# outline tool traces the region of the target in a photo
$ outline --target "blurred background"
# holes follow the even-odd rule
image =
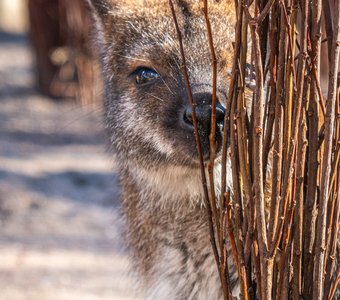
[[[36,299],[40,300],[85,299],[131,299],[131,280],[127,275],[126,258],[119,239],[120,229],[118,218],[117,197],[118,193],[113,163],[105,151],[105,140],[101,118],[101,82],[94,50],[90,45],[91,29],[91,19],[88,9],[81,0],[0,0],[0,300]]]

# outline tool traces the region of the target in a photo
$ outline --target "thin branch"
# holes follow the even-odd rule
[[[306,192],[306,198],[304,214],[304,233],[305,237],[304,241],[303,266],[303,299],[312,299],[313,278],[314,258],[315,227],[317,212],[317,203],[318,199],[317,188],[318,179],[317,178],[319,170],[318,143],[319,119],[320,118],[318,101],[320,101],[320,93],[318,98],[319,85],[318,74],[320,59],[320,55],[321,35],[320,31],[321,21],[321,0],[314,0],[308,5],[311,12],[310,22],[311,38],[308,37],[308,46],[311,50],[309,54],[311,62],[310,73],[311,80],[310,95],[308,110],[308,143],[307,170],[308,174]],[[318,71],[315,73],[314,69]]]
[[[316,249],[314,272],[315,276],[314,281],[315,282],[313,290],[313,300],[321,299],[323,295],[323,282],[324,278],[323,274],[324,266],[325,244],[326,224],[329,186],[330,180],[332,148],[335,114],[335,109],[337,85],[337,78],[339,61],[340,45],[340,4],[338,0],[335,4],[334,20],[336,20],[334,24],[334,31],[331,62],[329,75],[328,96],[326,107],[325,128],[324,153],[322,159],[320,197],[315,247]]]
[[[206,22],[211,58],[213,74],[212,81],[212,87],[211,122],[211,126],[209,138],[210,144],[210,160],[208,166],[210,193],[210,205],[212,209],[214,225],[216,223],[217,233],[220,233],[220,228],[219,219],[217,216],[217,210],[215,198],[214,170],[214,164],[216,153],[216,142],[215,138],[216,130],[216,115],[217,93],[217,61],[214,46],[210,21],[208,11],[208,4],[207,0],[203,0],[204,4],[204,14]]]
[[[305,172],[307,143],[306,136],[306,118],[304,115],[300,120],[300,127],[298,139],[298,146],[296,176],[296,191],[294,200],[296,207],[294,217],[294,233],[293,256],[293,267],[292,290],[293,299],[300,299],[302,291],[302,285],[303,281],[302,274],[302,264],[303,242],[303,225],[304,193],[304,184],[305,180],[304,176]],[[307,84],[308,79],[305,78],[304,91],[303,100],[304,98],[304,108],[303,115],[305,111],[308,99],[309,86]],[[303,9],[307,14],[308,7],[307,0],[303,0]]]
[[[332,289],[328,298],[328,300],[334,300],[334,296],[336,292],[337,288],[340,283],[340,267],[339,265],[336,278],[334,283]]]
[[[279,45],[279,54],[277,70],[277,83],[276,88],[275,111],[275,119],[274,123],[275,131],[274,141],[273,158],[272,183],[271,199],[270,204],[270,220],[268,234],[269,240],[269,244],[272,245],[277,226],[279,210],[281,181],[282,162],[283,132],[283,106],[284,100],[282,99],[284,94],[285,59],[286,49],[287,51],[286,28],[282,17],[281,17]]]
[[[214,255],[221,281],[222,283],[222,277],[220,271],[220,260],[217,248],[216,243],[214,232],[212,213],[209,200],[209,196],[207,186],[207,182],[205,173],[204,162],[202,152],[201,145],[198,132],[198,126],[196,114],[196,105],[193,99],[187,68],[185,55],[182,38],[182,34],[178,24],[177,18],[174,6],[172,0],[169,0],[169,3],[177,33],[179,44],[182,61],[181,67],[184,77],[189,101],[192,107],[192,116],[194,128],[195,137],[196,145],[200,163],[201,176],[204,193],[204,198],[206,206],[208,217],[208,223],[209,227],[210,239],[212,246]]]
[[[326,257],[325,280],[324,288],[325,292],[324,299],[327,299],[328,291],[330,290],[331,282],[333,276],[333,272],[335,264],[336,249],[337,247],[339,230],[340,212],[340,166],[338,169],[338,179],[337,186],[334,190],[334,195],[333,199],[332,212],[333,215],[332,220],[329,225],[330,227],[326,233],[330,236],[329,240],[328,251],[328,257]]]
[[[260,254],[261,268],[262,299],[270,299],[272,286],[271,285],[272,276],[271,271],[271,262],[267,260],[268,246],[265,219],[264,203],[263,182],[262,152],[263,140],[263,82],[262,65],[259,41],[257,30],[257,24],[253,22],[250,23],[253,46],[255,64],[256,78],[256,87],[254,101],[256,108],[253,112],[254,116],[254,178],[255,200],[255,204],[257,215],[256,220]]]

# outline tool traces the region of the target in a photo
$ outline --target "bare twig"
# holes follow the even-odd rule
[[[318,152],[319,109],[318,102],[318,77],[320,58],[320,53],[321,35],[320,31],[321,21],[321,0],[313,0],[309,7],[312,13],[310,22],[311,30],[310,55],[312,67],[311,68],[311,83],[309,104],[308,111],[308,146],[307,167],[309,175],[307,179],[306,195],[306,199],[304,215],[304,231],[305,237],[304,241],[303,266],[304,279],[303,286],[303,299],[312,299],[313,274],[314,262],[313,258],[315,235],[315,227],[317,212],[316,213],[317,195],[317,178],[319,169]],[[316,73],[313,69],[317,69]]]
[[[324,295],[324,299],[327,299],[328,291],[330,290],[331,282],[333,276],[333,272],[335,264],[335,257],[339,231],[340,205],[340,167],[338,167],[338,180],[336,189],[333,190],[335,194],[333,198],[332,213],[333,214],[332,221],[329,225],[329,229],[327,233],[329,237],[328,250],[328,257],[326,257],[325,280],[324,289],[325,293]]]
[[[282,163],[283,131],[283,106],[284,100],[282,99],[284,94],[284,86],[285,64],[285,56],[287,48],[286,29],[283,18],[281,16],[279,47],[279,53],[277,73],[276,98],[275,101],[275,124],[274,122],[275,130],[273,156],[272,186],[270,206],[270,215],[271,221],[269,225],[268,235],[270,246],[273,242],[278,220],[280,198],[281,178]]]
[[[215,198],[214,170],[214,164],[216,153],[216,143],[215,139],[216,129],[216,115],[217,93],[217,61],[214,46],[211,26],[209,17],[208,12],[208,4],[207,0],[203,0],[204,4],[204,14],[206,22],[211,58],[213,74],[212,81],[212,88],[211,121],[211,126],[209,139],[210,143],[210,160],[208,166],[209,179],[210,195],[210,204],[212,211],[214,224],[216,224],[217,232],[218,233],[220,232],[220,228],[219,219],[217,215],[217,210]]]
[[[298,141],[297,166],[296,173],[296,190],[295,197],[294,201],[296,206],[294,217],[294,228],[293,260],[293,273],[294,275],[292,279],[292,293],[293,299],[300,299],[302,291],[302,263],[303,241],[303,225],[304,193],[305,169],[307,141],[306,138],[306,118],[304,115],[300,120],[300,127]],[[308,79],[303,79],[305,80],[304,89],[304,93],[303,97],[304,101],[304,108],[303,115],[305,112],[305,108],[307,104],[308,98],[309,87],[307,84]],[[307,4],[307,0],[303,0],[303,9],[305,9],[305,13],[307,13],[308,6]]]
[[[336,278],[334,283],[332,289],[328,298],[328,300],[334,300],[334,296],[336,292],[337,288],[340,283],[340,267],[339,265]]]
[[[271,288],[272,275],[271,273],[272,261],[267,258],[268,251],[267,234],[265,220],[264,202],[263,183],[262,151],[263,137],[263,83],[262,64],[260,50],[259,40],[256,23],[251,23],[251,34],[252,38],[255,64],[256,78],[256,86],[254,103],[257,109],[253,111],[254,115],[254,178],[255,200],[255,204],[257,215],[256,222],[259,244],[259,249],[261,265],[261,271],[262,299],[271,299]]]
[[[220,277],[222,283],[222,278],[219,265],[220,264],[220,260],[216,244],[213,221],[212,213],[209,200],[209,197],[205,172],[204,162],[202,152],[198,131],[198,125],[196,115],[196,105],[193,99],[189,78],[186,65],[186,61],[181,32],[178,23],[174,6],[172,0],[169,0],[169,3],[171,10],[178,38],[182,60],[182,64],[181,68],[184,76],[187,92],[190,103],[192,107],[192,116],[194,128],[195,137],[196,145],[200,163],[202,183],[204,192],[204,196],[209,222],[208,220],[209,227],[210,239],[212,246],[215,259]]]
[[[337,80],[340,46],[340,5],[339,1],[336,1],[334,14],[336,22],[334,22],[334,31],[331,62],[329,75],[328,96],[326,108],[324,151],[322,159],[320,198],[316,237],[316,253],[314,271],[315,276],[314,280],[313,297],[314,300],[321,299],[323,295],[323,282],[324,278],[323,274],[324,266],[325,244],[326,224],[328,199],[328,195],[330,178],[330,172],[334,126]]]

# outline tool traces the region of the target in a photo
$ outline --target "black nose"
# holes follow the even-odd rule
[[[194,97],[194,100],[196,104],[196,115],[197,121],[199,128],[205,132],[206,134],[210,134],[211,122],[211,115],[212,111],[211,102],[211,94],[205,94],[199,94]],[[225,108],[217,101],[216,110],[216,125],[222,130],[224,122]],[[187,127],[193,128],[192,109],[191,105],[188,105],[184,112],[183,120]]]

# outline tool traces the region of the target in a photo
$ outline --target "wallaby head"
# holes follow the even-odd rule
[[[148,299],[181,299],[214,300],[221,299],[222,293],[211,249],[205,211],[202,206],[203,201],[199,162],[195,142],[191,108],[188,97],[182,70],[182,61],[177,33],[168,0],[89,0],[94,10],[105,85],[105,121],[109,133],[112,152],[116,157],[122,190],[122,209],[126,222],[126,240],[133,255],[133,269],[137,271]],[[199,134],[205,161],[209,160],[209,138],[211,122],[212,80],[212,65],[206,24],[201,0],[174,0],[177,17],[182,33],[187,65],[198,122]],[[209,0],[209,12],[218,66],[217,97],[217,129],[216,133],[217,151],[215,174],[218,178],[224,115],[229,81],[228,75],[233,54],[232,46],[235,20],[233,0]],[[232,278],[235,283],[235,271]]]
[[[169,5],[167,0],[139,0],[135,1],[91,0],[92,4],[97,13],[98,34],[101,47],[102,63],[104,67],[106,123],[109,130],[113,149],[119,161],[140,166],[149,170],[177,166],[197,169],[199,165],[193,131],[190,106],[181,67],[182,62],[177,34]],[[188,70],[199,123],[199,133],[205,160],[209,155],[209,142],[212,84],[212,67],[207,31],[201,1],[175,1],[179,25],[182,30]],[[219,152],[221,147],[221,136],[227,91],[228,75],[232,55],[233,27],[233,9],[231,1],[210,1],[210,15],[218,64],[217,113],[217,129],[216,136]]]

